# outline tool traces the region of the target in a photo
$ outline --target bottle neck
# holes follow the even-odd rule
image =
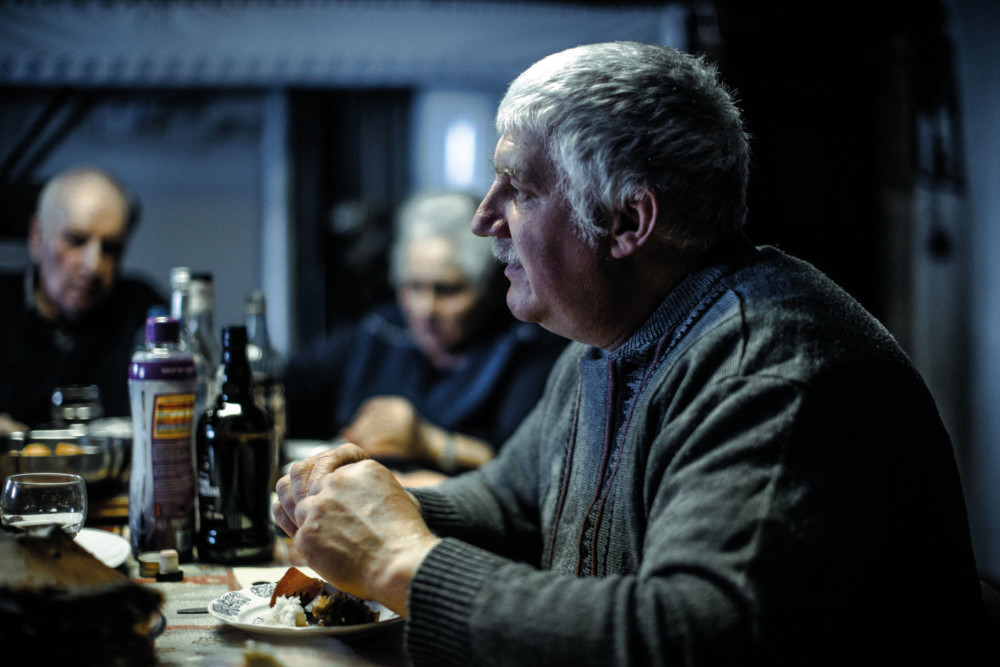
[[[185,290],[175,289],[171,294],[170,313],[170,317],[184,323],[189,319],[190,301],[189,293]]]
[[[191,284],[185,316],[190,318],[192,322],[192,328],[196,327],[207,332],[212,332],[213,326],[214,297],[211,286],[206,283],[196,281]]]
[[[163,353],[180,350],[178,341],[153,341],[147,340],[145,344],[145,348],[148,352]]]
[[[270,346],[266,320],[265,316],[261,313],[248,315],[246,321],[248,341],[262,348],[266,348]]]
[[[253,400],[252,373],[246,352],[246,346],[235,344],[231,344],[223,348],[222,357],[221,396],[226,402],[239,402],[245,400]]]

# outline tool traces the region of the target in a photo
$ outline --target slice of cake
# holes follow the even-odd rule
[[[323,591],[325,584],[322,580],[307,575],[295,567],[290,567],[277,583],[270,600],[269,606],[274,608],[277,598],[282,597],[298,597],[303,607],[307,605],[318,595]]]
[[[364,601],[357,597],[341,591],[327,590],[327,584],[323,580],[307,575],[294,567],[290,567],[275,586],[270,602],[270,607],[274,608],[280,598],[297,599],[300,604],[294,606],[303,610],[307,625],[336,626],[378,622],[380,614],[370,609]],[[275,619],[276,624],[301,626],[304,624],[296,620],[290,622],[284,619]]]

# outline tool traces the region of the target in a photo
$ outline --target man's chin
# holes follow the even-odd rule
[[[72,307],[67,307],[62,309],[60,314],[63,319],[72,322],[83,320],[92,309],[90,306],[74,306]]]
[[[535,310],[532,306],[531,300],[524,297],[523,294],[512,285],[507,292],[506,301],[508,308],[513,316],[517,319],[526,322],[539,322]]]
[[[94,311],[103,303],[104,299],[89,295],[66,300],[61,306],[61,316],[65,319],[71,321],[76,321],[84,318]]]

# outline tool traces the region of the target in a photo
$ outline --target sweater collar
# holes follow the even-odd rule
[[[732,273],[736,265],[745,261],[747,254],[755,251],[750,244],[736,243],[711,254],[706,263],[693,271],[666,295],[664,299],[651,315],[629,338],[623,345],[609,353],[594,347],[593,355],[625,361],[636,359],[642,356],[663,337],[677,331],[684,331],[704,309],[700,307],[704,301],[717,299],[720,281]]]

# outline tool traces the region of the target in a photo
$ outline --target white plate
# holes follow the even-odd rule
[[[75,542],[91,553],[109,567],[118,568],[126,561],[131,551],[130,543],[120,536],[103,530],[84,528],[75,537]]]
[[[263,583],[236,591],[231,591],[210,602],[208,606],[209,613],[217,619],[231,626],[256,634],[276,636],[295,637],[315,635],[358,636],[381,630],[402,621],[402,617],[377,602],[365,601],[369,608],[380,613],[378,622],[373,623],[338,626],[319,626],[295,627],[274,625],[263,622],[270,609],[270,599],[276,583]]]

